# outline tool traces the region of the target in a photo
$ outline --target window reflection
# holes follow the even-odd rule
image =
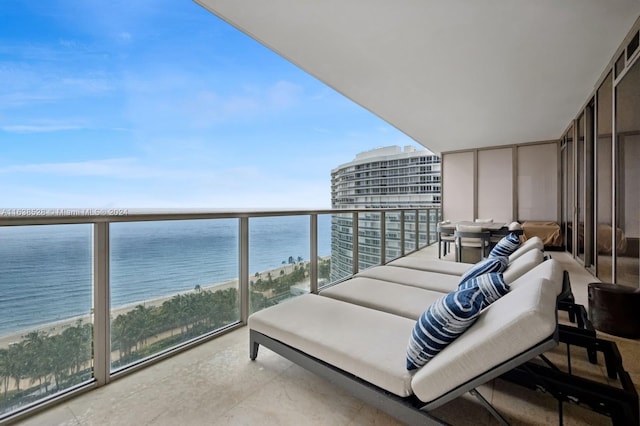
[[[611,133],[612,117],[612,76],[610,72],[599,89],[597,95],[597,135],[596,158],[597,176],[596,185],[597,197],[596,220],[597,225],[596,232],[596,245],[597,249],[596,258],[597,275],[603,282],[612,282],[611,272],[612,234],[612,141]]]
[[[620,239],[616,244],[616,283],[637,287],[639,282],[639,251],[640,223],[640,196],[638,184],[640,180],[640,127],[640,66],[637,62],[623,78],[616,88],[616,162],[617,166],[616,183],[616,240]]]

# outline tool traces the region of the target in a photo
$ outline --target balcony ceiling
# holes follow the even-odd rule
[[[213,13],[400,130],[436,153],[467,148],[556,139],[560,136],[585,102],[621,42],[640,14],[640,0],[448,0],[195,0]]]

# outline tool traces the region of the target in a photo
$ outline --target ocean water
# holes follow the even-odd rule
[[[122,306],[194,289],[196,285],[204,286],[238,278],[239,221],[235,219],[115,223],[110,226],[111,246],[110,278],[112,307]],[[0,227],[0,335],[91,313],[92,303],[92,225],[72,225]],[[309,260],[309,218],[304,216],[250,218],[250,232],[249,267],[250,275],[280,266],[291,257]],[[330,255],[330,215],[318,216],[318,254],[322,256]]]

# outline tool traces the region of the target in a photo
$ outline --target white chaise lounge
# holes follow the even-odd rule
[[[482,311],[477,321],[462,335],[415,373],[407,371],[405,363],[408,341],[417,318],[429,304],[445,292],[380,280],[379,296],[387,292],[387,303],[372,304],[364,299],[347,301],[323,295],[307,294],[254,314],[249,317],[251,359],[256,359],[259,345],[263,345],[307,368],[348,389],[357,396],[409,424],[422,424],[439,421],[429,411],[467,392],[471,392],[485,402],[474,388],[553,348],[558,343],[556,299],[562,285],[562,270],[558,276],[554,263],[549,261],[545,268],[532,270],[514,281],[511,291]],[[358,277],[340,284],[346,284],[372,278]]]
[[[353,278],[321,291],[320,295],[407,317],[415,320],[431,304],[445,293],[455,290],[461,278],[449,275],[393,267],[381,267],[378,274],[364,277],[359,274]],[[563,270],[557,261],[551,259],[543,262],[532,250],[530,262],[526,262],[529,268],[512,275],[516,279],[507,279],[507,271],[505,271],[505,281],[510,285],[512,289],[542,277],[551,283],[556,297],[561,294],[563,286]],[[392,275],[397,277],[397,281],[389,281]],[[382,272],[393,268],[387,275]],[[522,260],[527,260],[523,255]]]
[[[615,424],[637,424],[639,416],[637,392],[619,357],[615,343],[598,339],[588,331],[557,324],[557,309],[571,292],[568,275],[554,259],[545,259],[536,240],[526,242],[512,255],[503,276],[511,291],[483,310],[471,327],[418,370],[408,371],[405,363],[409,338],[421,313],[444,295],[454,290],[471,265],[422,259],[417,255],[410,261],[400,259],[387,265],[366,270],[349,279],[314,294],[304,295],[249,316],[251,360],[257,359],[259,344],[264,346],[351,392],[356,396],[409,424],[440,423],[431,410],[469,391],[502,423],[507,422],[474,388],[499,376],[532,389],[538,388],[558,399],[560,417],[563,402],[583,403],[595,411],[610,416]],[[567,344],[586,347],[594,357],[596,351],[603,351],[610,379],[619,378],[622,388],[591,382],[529,361],[557,345],[559,340]]]
[[[425,255],[421,250],[407,256],[391,261],[386,265],[415,269],[425,271],[441,273],[460,276],[473,266],[473,264],[435,259],[431,259],[431,255]],[[510,263],[530,250],[535,250],[544,251],[544,245],[542,241],[539,237],[532,237],[525,242],[513,253],[509,257]]]

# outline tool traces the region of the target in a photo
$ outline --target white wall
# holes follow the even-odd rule
[[[477,217],[482,218],[492,218],[497,222],[510,223],[513,219],[513,147],[505,148],[485,150],[478,151],[478,208]]]
[[[559,165],[557,143],[518,146],[518,173],[517,177],[518,205],[518,221],[528,220],[559,221],[558,212],[558,175]]]
[[[442,159],[442,200],[443,218],[452,221],[473,220],[474,216],[473,206],[474,194],[474,152],[463,152],[459,153],[443,154]]]
[[[559,169],[558,142],[521,145],[442,154],[442,199],[443,217],[452,221],[469,220],[476,218],[492,218],[497,222],[535,220],[559,222],[558,211],[558,173]],[[516,149],[517,163],[513,163],[513,153]],[[518,207],[514,218],[514,206],[517,202]],[[512,199],[515,188],[516,200]],[[477,184],[477,194],[473,193]]]

